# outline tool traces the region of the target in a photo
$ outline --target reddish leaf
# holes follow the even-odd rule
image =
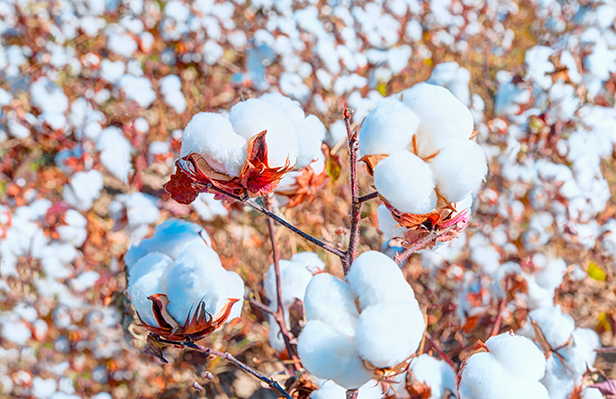
[[[198,197],[198,191],[193,186],[193,180],[182,168],[178,166],[175,173],[171,177],[169,181],[162,186],[176,202],[187,205],[193,202]]]

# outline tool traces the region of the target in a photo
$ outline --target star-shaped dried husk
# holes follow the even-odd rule
[[[283,190],[277,190],[276,194],[285,196],[289,198],[289,202],[285,205],[289,207],[294,207],[302,203],[307,200],[312,201],[316,198],[316,194],[326,183],[330,179],[325,168],[320,174],[316,174],[310,166],[306,166],[300,170],[301,174],[296,177],[295,184],[286,188]],[[328,156],[325,151],[326,158],[325,165],[328,161]]]
[[[247,144],[248,150],[248,159],[239,177],[231,177],[212,168],[206,159],[198,153],[192,153],[176,161],[176,170],[164,187],[175,201],[187,205],[193,202],[200,192],[211,192],[215,194],[215,198],[232,201],[234,199],[222,193],[228,193],[242,198],[245,193],[252,197],[264,196],[274,190],[287,172],[293,168],[288,159],[283,167],[273,168],[269,166],[267,144],[265,140],[266,130],[250,138]]]
[[[197,341],[210,334],[226,322],[229,316],[233,306],[239,299],[229,298],[226,303],[218,314],[214,316],[210,315],[205,309],[205,303],[201,302],[198,304],[194,312],[190,312],[182,326],[168,313],[167,308],[169,302],[166,295],[162,294],[156,294],[147,298],[152,302],[152,310],[159,326],[152,326],[142,322],[141,326],[145,327],[153,333],[169,340],[182,341],[184,340]]]

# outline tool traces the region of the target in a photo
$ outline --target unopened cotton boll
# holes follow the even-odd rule
[[[234,177],[240,174],[248,156],[246,148],[246,139],[235,132],[232,125],[227,118],[219,114],[201,112],[195,115],[188,124],[185,129],[182,138],[181,156],[183,157],[192,153],[196,153],[201,155],[207,160],[211,167],[217,171]]]
[[[415,155],[408,151],[402,150],[391,155],[378,163],[374,171],[374,184],[379,193],[394,207],[403,213],[424,214],[433,210],[438,202],[434,189],[435,185],[433,173],[428,164]]]
[[[378,154],[391,154],[400,150],[408,147],[419,125],[419,118],[407,107],[399,100],[393,96],[380,101],[364,120],[359,135],[359,151],[362,156]]]
[[[458,202],[469,196],[481,183],[487,174],[487,162],[485,154],[481,146],[472,140],[464,139],[455,139],[450,141],[429,164],[433,172],[437,188],[440,194],[450,203]]]
[[[370,306],[385,302],[396,302],[400,301],[417,303],[411,286],[407,283],[401,270],[393,260],[384,254],[377,251],[366,251],[356,258],[346,278],[359,302],[360,309],[365,309]]]
[[[287,162],[291,165],[296,165],[298,158],[298,150],[296,125],[293,121],[281,107],[271,103],[257,99],[250,99],[239,103],[232,107],[229,114],[229,119],[236,133],[247,139],[267,130],[265,137],[268,150],[268,161],[270,167],[280,167],[285,166]]]
[[[178,257],[174,265],[168,272],[167,284],[168,312],[178,323],[183,323],[188,317],[192,317],[200,302],[204,303],[206,312],[215,316],[222,308],[229,297],[227,296],[229,288],[227,271],[222,266],[219,258],[215,251],[209,247],[204,247],[194,242],[186,248]]]
[[[448,90],[442,87],[426,83],[420,83],[400,93],[401,98],[404,104],[419,117],[420,123],[417,132],[419,152],[420,156],[427,156],[445,147],[451,139],[468,139],[472,135],[474,124],[473,117],[469,109]]]
[[[356,326],[356,345],[361,358],[368,361],[377,367],[387,367],[400,363],[417,350],[422,338],[425,325],[421,311],[415,302],[405,301],[407,302],[383,302],[368,307],[362,311]]]

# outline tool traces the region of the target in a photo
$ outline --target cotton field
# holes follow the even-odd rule
[[[0,0],[0,397],[48,399],[170,398],[353,399],[616,399],[616,0],[321,0]]]

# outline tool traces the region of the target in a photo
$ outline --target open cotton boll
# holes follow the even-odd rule
[[[423,316],[416,301],[406,301],[404,302],[383,302],[365,308],[360,315],[356,328],[356,346],[361,358],[368,361],[377,367],[389,367],[400,363],[412,355],[417,349],[421,341],[425,327]]]
[[[325,268],[325,264],[316,253],[312,252],[300,252],[293,255],[290,260],[294,262],[298,262],[308,269],[311,273],[315,274],[321,271]]]
[[[209,247],[204,247],[195,242],[186,248],[178,257],[174,266],[168,271],[167,283],[168,312],[178,323],[183,323],[196,309],[200,302],[204,303],[206,312],[213,316],[217,314],[227,301],[229,288],[227,271],[222,266],[219,258],[215,251]]]
[[[306,314],[307,320],[320,320],[333,328],[337,331],[346,335],[351,336],[355,335],[355,326],[359,316],[352,290],[349,285],[332,276],[331,274],[319,274],[312,278],[306,289],[306,293],[304,297],[304,307]]]
[[[138,246],[134,246],[129,249],[124,256],[124,262],[130,274],[132,266],[140,259],[151,252],[159,252],[167,255],[172,259],[176,259],[183,250],[189,245],[194,243],[198,243],[203,246],[207,246],[211,244],[209,237],[204,229],[200,226],[196,224],[177,219],[170,219],[159,225],[156,226],[153,237],[142,241]]]
[[[270,93],[266,93],[260,96],[259,99],[278,106],[282,108],[288,115],[291,119],[297,123],[301,123],[305,119],[305,114],[298,101],[289,98],[278,92],[272,92]]]
[[[481,184],[487,173],[487,162],[485,154],[481,146],[472,140],[464,139],[456,139],[449,142],[445,148],[443,148],[437,156],[428,163],[433,172],[437,188],[440,194],[450,203],[461,201],[468,196]]]
[[[291,166],[296,164],[298,160],[298,147],[296,125],[294,121],[286,113],[283,108],[271,103],[257,99],[249,99],[233,106],[229,113],[229,119],[236,133],[247,139],[248,139],[266,130],[265,140],[268,148],[268,161],[270,167],[281,167],[286,165],[287,159]]]
[[[102,163],[109,172],[123,182],[127,183],[129,174],[132,169],[131,156],[132,147],[129,141],[125,138],[121,129],[115,126],[111,126],[104,129],[97,140],[96,145],[97,150],[101,152],[100,157]]]
[[[378,163],[374,171],[374,184],[380,195],[386,198],[389,203],[398,210],[404,213],[424,214],[433,210],[437,203],[433,173],[428,164],[409,151],[403,150],[393,154]]]
[[[127,291],[136,310],[145,323],[154,326],[158,324],[152,310],[152,302],[147,298],[152,295],[159,294],[166,294],[165,282],[163,278],[174,265],[173,261],[165,255],[153,253],[148,255],[140,260],[135,267],[133,273],[129,275],[129,283]]]
[[[468,139],[472,135],[474,124],[473,117],[469,109],[448,90],[442,87],[424,83],[420,83],[400,93],[402,102],[419,117],[420,123],[417,130],[418,144],[418,151],[421,156],[427,156],[443,148],[452,139]]]
[[[398,225],[400,224],[395,220],[390,212],[385,205],[381,204],[378,208],[377,212],[378,226],[379,230],[384,234],[384,239],[387,241],[393,238],[403,237],[409,230],[405,228]]]
[[[279,264],[281,285],[282,301],[284,307],[290,307],[296,298],[303,301],[306,288],[312,277],[312,273],[307,269],[302,264],[285,260],[280,260]],[[270,308],[277,309],[277,297],[275,271],[273,263],[267,271],[264,284],[264,288],[266,295],[270,301]]]
[[[299,169],[307,166],[316,160],[324,160],[323,154],[321,148],[326,131],[322,122],[314,115],[309,115],[297,124],[298,156],[298,160],[295,169]]]
[[[529,313],[528,318],[536,323],[541,330],[547,342],[551,348],[557,348],[565,344],[569,339],[575,328],[575,323],[573,319],[570,315],[562,313],[560,305],[557,305],[553,307],[546,307],[533,310]]]
[[[144,275],[149,273],[157,269],[162,269],[166,270],[174,264],[174,260],[165,254],[156,252],[152,252],[139,259],[128,272],[128,279],[129,285]]]
[[[227,118],[219,114],[202,112],[195,115],[188,124],[185,129],[182,138],[181,157],[194,153],[202,155],[215,170],[233,177],[239,176],[243,168],[247,158],[246,139],[235,132],[232,125]]]
[[[345,397],[346,393],[346,389],[330,380],[326,380],[321,383],[319,388],[310,394],[310,399],[340,399]],[[373,380],[370,380],[359,389],[358,395],[363,399],[379,399],[383,397],[383,393],[381,388],[377,382]]]
[[[362,156],[377,154],[391,154],[400,150],[408,147],[419,125],[419,118],[407,107],[399,100],[394,97],[389,97],[384,99],[375,106],[365,118],[359,134],[359,151]]]
[[[406,301],[416,303],[414,293],[411,287],[406,281],[402,272],[396,263],[390,258],[381,252],[375,251],[367,251],[358,256],[353,263],[346,278],[354,293],[358,298],[360,309],[365,309],[369,306],[378,304],[383,302]]]
[[[522,336],[513,335],[506,333],[492,337],[485,343],[491,354],[495,357],[503,364],[507,366],[507,370],[512,374],[523,379],[537,381],[541,379],[545,374],[546,360],[542,352],[538,350],[534,343],[530,340]]]
[[[228,319],[225,321],[228,322],[240,317],[243,305],[243,301],[245,290],[245,286],[243,281],[241,277],[236,273],[231,271],[227,271],[228,285],[228,292],[227,297],[230,299],[240,299],[232,307]]]
[[[412,374],[411,378],[411,382],[416,381],[424,383],[430,387],[431,391],[431,395],[430,399],[441,399],[446,390],[456,394],[456,371],[445,361],[436,359],[425,353],[412,360],[409,370]]]
[[[101,173],[95,170],[91,170],[87,172],[76,172],[71,178],[70,185],[65,185],[63,191],[63,199],[72,206],[81,211],[86,211],[90,209],[94,201],[98,198],[103,187],[103,178]]]

